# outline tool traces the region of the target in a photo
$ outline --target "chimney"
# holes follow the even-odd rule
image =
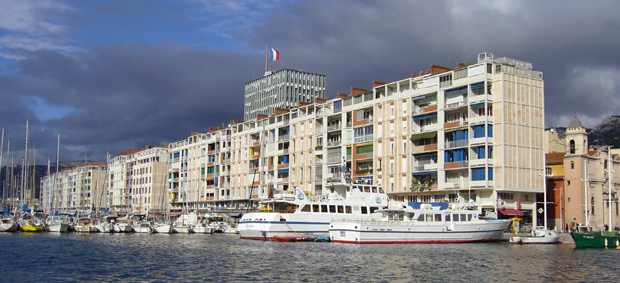
[[[354,87],[351,87],[350,91],[350,95],[355,95],[363,93],[369,91],[366,89]]]

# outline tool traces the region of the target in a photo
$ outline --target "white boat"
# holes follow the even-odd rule
[[[389,198],[382,188],[374,185],[343,183],[329,183],[326,187],[329,194],[321,196],[313,196],[303,191],[299,188],[295,188],[289,192],[281,191],[276,191],[272,198],[261,202],[263,212],[247,213],[242,216],[237,227],[241,239],[275,240],[274,236],[283,237],[297,237],[305,235],[320,235],[328,233],[330,223],[341,220],[360,219],[378,219],[381,215],[373,214],[376,210],[387,207]]]
[[[555,244],[560,243],[560,238],[555,231],[547,229],[541,226],[532,230],[532,236],[519,236],[517,235],[510,238],[509,242],[515,244]]]
[[[78,221],[74,227],[76,233],[91,233],[100,232],[95,227],[98,223],[98,219],[92,219],[88,217],[83,217],[78,219]]]
[[[19,226],[18,224],[14,219],[9,217],[4,217],[6,218],[2,218],[0,224],[0,232],[14,232],[18,230]]]
[[[197,213],[193,212],[189,214],[184,213],[179,216],[173,223],[172,228],[174,233],[188,234],[194,232],[191,230],[191,226],[193,223],[197,223]]]
[[[155,224],[153,227],[156,233],[165,234],[170,234],[173,232],[172,227],[173,226],[169,223],[155,223]]]
[[[414,243],[460,243],[483,242],[496,242],[502,240],[504,231],[509,225],[511,220],[489,220],[479,219],[482,212],[482,207],[477,205],[475,209],[471,206],[441,210],[437,207],[433,207],[429,204],[423,204],[420,209],[415,209],[404,204],[391,202],[390,208],[378,210],[376,214],[382,215],[380,219],[353,220],[344,220],[336,221],[330,225],[329,233],[331,242],[363,244],[391,244]]]
[[[133,225],[133,230],[137,233],[154,233],[155,231],[152,226],[150,222],[146,221],[135,221]]]
[[[68,232],[68,230],[70,226],[70,222],[68,218],[67,217],[59,216],[51,216],[46,219],[46,222],[49,232],[53,232],[60,233]]]
[[[117,233],[129,233],[134,232],[133,227],[133,221],[128,219],[129,218],[125,217],[123,218],[118,218],[115,223],[113,227],[114,227],[114,232]]]
[[[210,226],[209,227],[210,222],[208,216],[207,218],[205,214],[205,217],[203,217],[199,218],[195,224],[191,224],[191,230],[193,233],[200,234],[212,234],[214,233],[214,229]]]
[[[97,230],[102,233],[111,233],[115,232],[114,229],[115,224],[117,218],[118,220],[118,216],[108,215],[103,217],[102,217],[98,224],[94,225]]]

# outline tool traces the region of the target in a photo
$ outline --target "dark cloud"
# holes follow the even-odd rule
[[[14,66],[14,73],[1,78],[0,85],[3,89],[2,100],[12,104],[9,108],[13,117],[10,122],[13,128],[24,128],[28,113],[34,118],[39,118],[23,104],[33,103],[26,96],[42,97],[48,104],[68,106],[76,110],[62,117],[45,120],[31,120],[31,134],[38,144],[54,149],[56,132],[61,131],[62,160],[73,160],[83,158],[85,149],[91,157],[101,160],[108,149],[114,157],[118,152],[146,145],[159,145],[186,138],[193,131],[207,131],[209,126],[218,126],[243,117],[243,84],[252,79],[252,69],[247,65],[260,65],[260,59],[251,56],[216,50],[192,50],[176,44],[144,45],[138,43],[95,48],[92,52],[69,56],[49,51],[39,51]]]
[[[620,113],[619,92],[620,57],[615,55],[620,46],[620,17],[616,16],[620,3],[615,1],[564,2],[557,1],[294,1],[281,5],[266,13],[268,19],[262,24],[235,34],[231,42],[240,46],[252,46],[256,53],[247,54],[207,49],[194,49],[180,43],[148,44],[133,43],[93,47],[88,52],[68,54],[46,51],[20,53],[28,58],[17,63],[9,73],[0,76],[0,93],[3,121],[10,129],[12,140],[17,135],[22,139],[25,120],[30,117],[33,127],[33,136],[42,148],[55,149],[55,132],[61,131],[64,160],[81,159],[85,149],[101,161],[108,150],[113,154],[148,144],[163,144],[185,138],[192,131],[205,131],[211,126],[218,126],[243,117],[243,84],[262,75],[265,43],[281,51],[281,60],[275,66],[327,75],[327,93],[330,98],[353,87],[370,88],[372,80],[395,81],[428,69],[430,64],[454,65],[463,61],[475,62],[477,53],[487,51],[499,56],[528,61],[545,75],[546,126],[566,126],[576,111],[586,126],[592,127],[606,116]],[[32,110],[32,97],[42,98],[48,105],[75,109],[71,113],[58,118],[46,119]]]

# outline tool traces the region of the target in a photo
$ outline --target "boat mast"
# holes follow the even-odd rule
[[[35,202],[35,187],[36,167],[36,150],[33,142],[33,154],[34,152],[33,161],[32,179],[31,196],[31,209],[34,214]]]
[[[28,131],[29,121],[27,120],[26,126],[26,130],[24,146],[24,151],[22,164],[21,177],[21,186],[19,187],[18,200],[18,207],[21,207],[21,202],[25,201],[24,200],[23,193],[24,195],[24,187],[26,184],[25,172],[27,164],[28,142]]]
[[[588,164],[588,160],[587,156],[584,162],[585,177],[584,181],[585,197],[584,196],[585,214],[585,220],[586,226],[590,226],[589,212],[590,212],[588,204],[588,180],[589,182],[587,166]]]

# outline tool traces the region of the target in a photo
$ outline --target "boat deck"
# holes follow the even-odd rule
[[[574,244],[574,242],[572,238],[571,237],[570,233],[566,232],[558,232],[557,235],[560,236],[560,242],[564,244]],[[502,242],[503,241],[508,241],[511,237],[515,236],[515,233],[509,232],[505,232],[503,236]],[[531,233],[516,233],[520,236],[526,237],[527,236],[531,236]]]

